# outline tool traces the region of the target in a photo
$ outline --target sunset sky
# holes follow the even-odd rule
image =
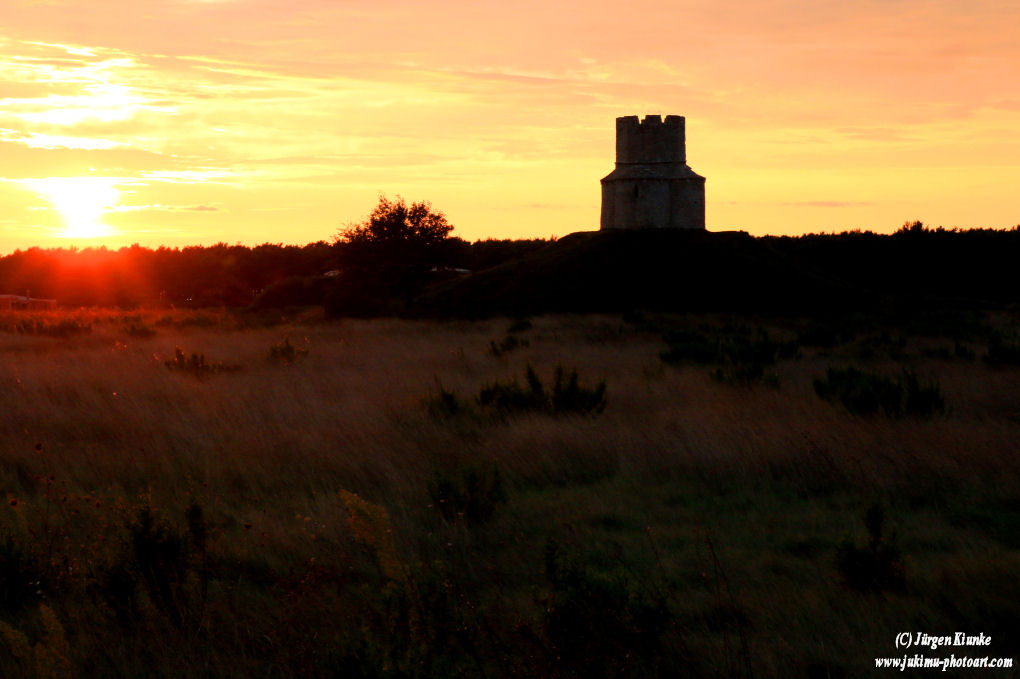
[[[599,227],[600,179],[614,168],[614,117],[654,113],[686,115],[689,165],[706,179],[708,229],[742,229],[757,235],[865,229],[889,233],[910,219],[948,227],[1012,227],[1020,222],[1020,8],[1016,0],[734,0],[643,1],[627,12],[620,2],[255,0],[0,0],[0,254],[35,246],[303,243],[332,238],[339,227],[365,218],[382,194],[432,202],[467,240],[558,236]]]

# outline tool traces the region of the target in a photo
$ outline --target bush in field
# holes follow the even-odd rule
[[[856,544],[847,537],[839,545],[836,556],[836,565],[847,585],[854,589],[865,591],[881,591],[889,589],[902,589],[905,583],[905,571],[903,562],[893,536],[886,535],[884,510],[880,505],[874,504],[865,512],[864,521],[869,537],[866,545]]]
[[[32,335],[40,335],[59,338],[67,338],[75,335],[84,334],[92,332],[92,322],[81,318],[69,317],[41,316],[30,316],[32,317],[18,319],[8,326],[8,330],[21,334]]]
[[[203,354],[195,353],[188,355],[179,347],[175,347],[173,359],[167,359],[164,363],[168,370],[192,375],[196,377],[206,377],[216,373],[237,371],[241,367],[237,365],[230,365],[217,362],[208,362]]]
[[[497,358],[509,353],[519,348],[528,347],[530,343],[528,339],[523,339],[517,335],[531,329],[532,325],[531,321],[527,319],[517,319],[508,328],[504,337],[500,341],[494,340],[490,341],[489,353]]]
[[[668,332],[664,335],[668,348],[660,354],[663,361],[669,363],[722,364],[742,364],[753,363],[769,365],[780,359],[793,358],[799,354],[799,344],[796,340],[786,341],[775,340],[770,337],[767,331],[759,327],[753,331],[745,327],[732,328],[727,327],[710,332],[687,330]]]
[[[829,367],[825,379],[818,378],[814,379],[814,389],[819,396],[828,401],[841,403],[850,413],[864,415],[881,413],[891,417],[912,416],[931,416],[945,411],[944,397],[937,382],[923,385],[912,371],[904,370],[902,379],[895,379],[857,369],[852,367],[841,369]]]
[[[430,395],[425,400],[425,405],[430,414],[434,417],[440,419],[454,417],[458,415],[463,411],[465,407],[460,398],[454,391],[448,390],[439,384],[437,395]]]
[[[130,336],[141,339],[152,337],[157,333],[156,329],[143,323],[131,323],[125,327],[125,333]]]
[[[891,415],[899,415],[902,407],[902,387],[899,382],[883,376],[864,372],[853,367],[844,369],[828,368],[825,379],[816,379],[813,384],[816,392],[822,399],[841,402],[847,410],[855,414],[872,414],[882,412]]]
[[[1020,341],[1016,338],[1010,338],[1004,337],[1000,334],[995,334],[989,339],[988,351],[984,358],[985,362],[992,366],[1013,365],[1020,365]]]
[[[526,339],[521,339],[515,335],[508,333],[505,337],[498,341],[494,340],[490,341],[489,353],[493,356],[499,358],[519,348],[528,347],[530,342]]]
[[[604,379],[593,387],[581,385],[576,369],[571,369],[568,373],[560,364],[555,368],[554,381],[551,389],[546,388],[532,367],[528,364],[525,371],[525,385],[521,385],[516,378],[509,381],[497,382],[483,387],[478,396],[478,402],[483,406],[491,406],[502,412],[523,412],[530,411],[547,412],[554,415],[569,414],[594,415],[602,412],[606,404],[606,383]]]
[[[532,367],[528,365],[525,372],[526,386],[522,386],[515,378],[509,381],[497,382],[484,386],[478,396],[478,402],[484,406],[492,406],[498,410],[511,412],[522,411],[541,411],[549,408],[549,400],[543,385]]]
[[[721,352],[721,341],[703,333],[695,331],[679,331],[667,333],[665,338],[669,348],[660,353],[661,359],[667,363],[681,363],[710,364],[717,361]]]
[[[916,374],[911,371],[905,371],[903,381],[904,394],[903,405],[903,412],[907,415],[925,417],[945,412],[945,401],[938,382],[922,384]]]
[[[498,506],[507,502],[507,493],[497,465],[494,461],[490,466],[478,463],[459,466],[448,474],[437,471],[429,482],[427,488],[431,500],[445,519],[452,522],[461,519],[475,523],[484,522],[492,516]]]
[[[778,387],[778,379],[773,372],[767,369],[781,359],[795,358],[799,352],[799,345],[796,340],[788,341],[773,340],[762,327],[752,331],[746,328],[723,328],[710,333],[686,330],[665,333],[668,348],[659,355],[665,363],[689,363],[718,366],[711,374],[713,379],[726,383],[749,384],[761,382]]]
[[[554,382],[550,397],[552,414],[570,413],[589,414],[599,414],[604,410],[606,403],[606,383],[603,379],[595,387],[587,387],[580,384],[577,369],[571,369],[568,374],[562,366],[558,365],[555,370]]]
[[[672,614],[663,596],[646,590],[642,583],[621,564],[606,569],[587,563],[573,550],[568,550],[550,539],[545,548],[545,573],[550,589],[544,601],[544,636],[555,654],[573,676],[596,677],[639,676],[634,667],[641,664],[651,671],[664,658],[662,635],[672,623]]]
[[[965,343],[957,340],[951,349],[946,346],[931,347],[922,349],[921,354],[923,357],[949,361],[952,360],[971,362],[975,360],[976,356],[975,352]]]
[[[270,362],[275,362],[287,364],[293,363],[298,359],[307,356],[308,349],[294,347],[290,342],[288,337],[283,342],[271,345],[267,357]]]
[[[194,503],[185,511],[186,528],[182,529],[158,517],[151,507],[143,507],[128,528],[131,550],[123,563],[116,564],[106,572],[102,582],[102,592],[121,619],[125,618],[125,608],[133,608],[139,588],[144,591],[154,606],[178,629],[192,628],[201,616],[205,602],[207,582],[205,570],[202,566],[206,556],[206,527],[202,508]]]
[[[511,334],[523,332],[532,329],[533,325],[529,319],[525,318],[519,318],[521,319],[514,320],[508,328],[506,333]]]
[[[710,373],[710,377],[715,381],[728,384],[738,384],[749,385],[762,382],[768,386],[779,388],[778,376],[773,371],[766,371],[765,365],[758,363],[739,363],[717,368]]]

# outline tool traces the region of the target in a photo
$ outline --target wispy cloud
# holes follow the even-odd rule
[[[779,203],[780,205],[796,207],[838,208],[869,206],[874,205],[875,201],[851,201],[829,200],[815,200],[813,201],[795,201]]]
[[[218,212],[222,209],[216,206],[204,205],[175,205],[153,204],[146,204],[144,205],[118,205],[110,208],[110,212],[134,212],[153,211],[170,212],[174,211],[197,212]]]
[[[736,206],[759,206],[809,207],[818,208],[842,208],[872,206],[878,204],[874,201],[856,201],[834,200],[815,200],[793,201],[744,201],[737,200],[733,201],[724,201],[725,204]]]

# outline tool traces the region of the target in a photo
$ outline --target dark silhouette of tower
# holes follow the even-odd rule
[[[683,116],[669,115],[664,120],[658,115],[647,115],[641,122],[636,115],[616,118],[616,169],[601,180],[602,192],[601,229],[677,228],[705,229],[705,178],[695,173],[686,163],[685,138],[685,120]]]

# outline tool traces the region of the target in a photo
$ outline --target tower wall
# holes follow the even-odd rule
[[[705,189],[705,178],[698,180],[672,180],[670,188],[670,226],[677,228],[699,229],[704,230],[706,222]]]
[[[671,114],[663,120],[659,115],[648,115],[641,121],[636,115],[616,118],[616,169],[602,180],[602,209],[600,223],[602,229],[676,228],[705,229],[705,179],[691,170],[686,163],[685,138],[685,118]]]
[[[705,229],[704,179],[636,179],[602,183],[602,209],[600,223],[600,229],[686,228],[695,229]]]

